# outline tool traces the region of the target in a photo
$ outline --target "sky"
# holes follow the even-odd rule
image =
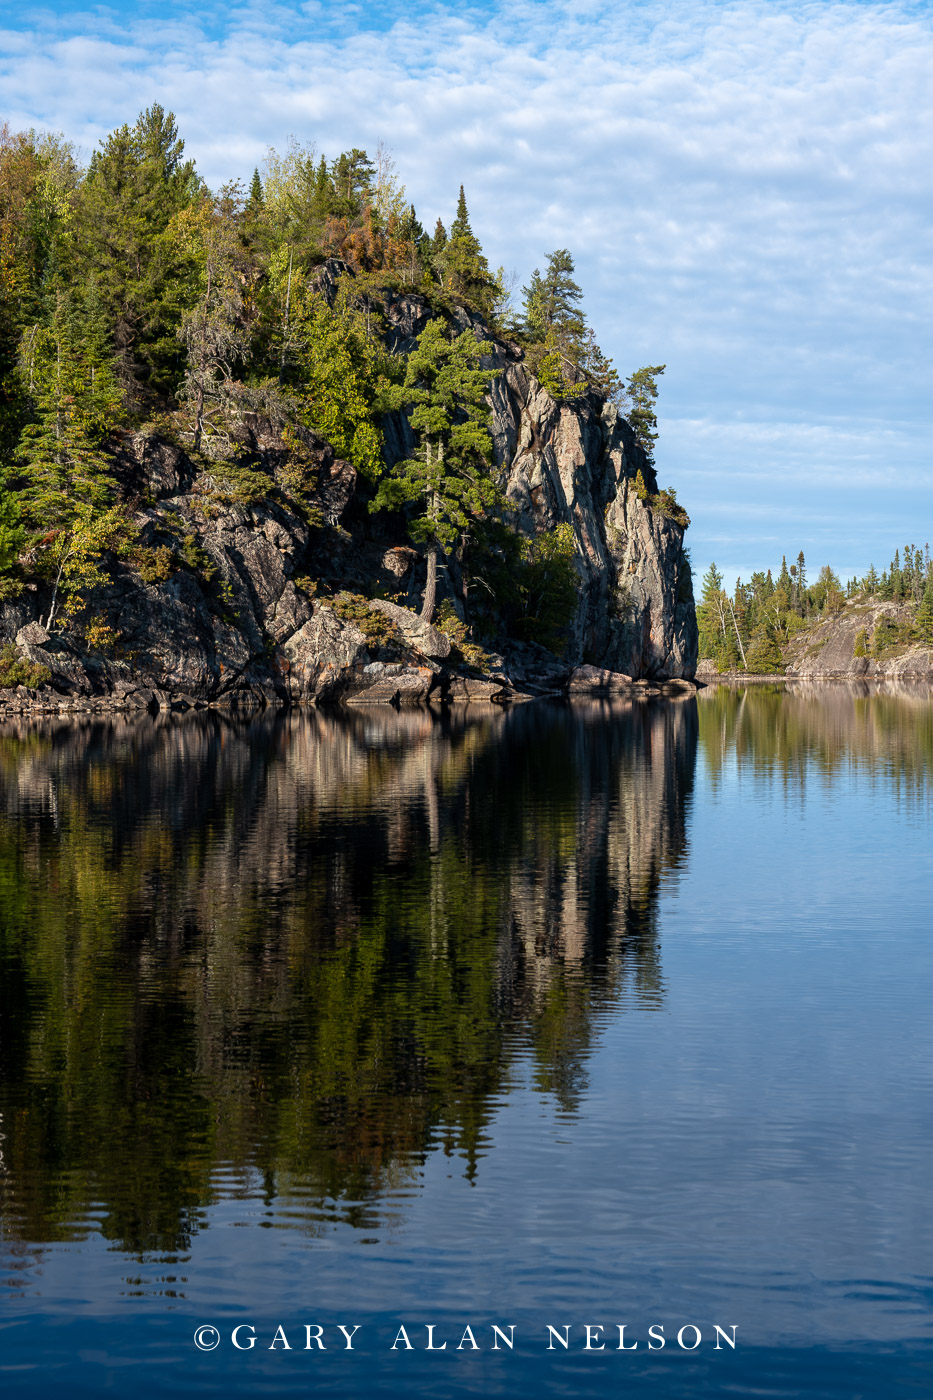
[[[845,578],[888,563],[896,547],[933,540],[933,384],[933,0],[865,4],[852,0],[488,0],[473,4],[380,0],[365,4],[128,0],[93,6],[73,0],[33,7],[28,0],[0,20],[0,123],[64,132],[86,159],[105,134],[156,100],[175,112],[187,149],[210,184],[249,177],[271,146],[283,149],[291,136],[331,157],[350,147],[388,146],[424,225],[452,218],[460,182],[490,263],[517,273],[519,288],[554,248],[569,248],[596,336],[623,376],[646,364],[663,364],[656,459],[660,484],[674,488],[693,520],[687,539],[697,574],[714,559],[729,582],[804,551],[811,576],[826,562]]]

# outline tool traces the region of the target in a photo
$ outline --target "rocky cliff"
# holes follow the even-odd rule
[[[320,438],[250,414],[237,425],[239,460],[274,484],[258,497],[194,462],[182,448],[156,433],[128,434],[113,446],[115,470],[139,532],[139,548],[111,565],[112,581],[96,589],[88,601],[107,645],[92,646],[74,630],[51,635],[40,625],[49,601],[36,584],[0,608],[0,640],[8,657],[48,679],[35,698],[53,708],[83,707],[95,695],[128,707],[345,700],[423,701],[432,698],[491,699],[564,690],[606,691],[633,681],[663,683],[694,675],[697,639],[690,572],[683,546],[683,525],[659,507],[655,475],[626,420],[592,393],[558,404],[525,368],[518,347],[497,341],[491,343],[491,426],[498,482],[513,511],[513,525],[530,537],[564,523],[573,527],[580,597],[561,658],[527,642],[469,661],[454,639],[384,596],[390,592],[414,604],[421,588],[420,560],[403,533],[368,515],[356,472]],[[390,348],[404,355],[433,313],[423,297],[389,296],[384,307]],[[288,481],[297,451],[316,485],[300,513],[278,487]],[[414,441],[403,414],[386,420],[386,455],[390,463],[409,453]],[[459,613],[463,611],[452,562],[447,584]],[[27,702],[20,690],[6,705]],[[482,326],[463,310],[462,323]]]

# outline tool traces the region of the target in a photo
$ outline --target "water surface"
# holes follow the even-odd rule
[[[933,703],[930,696],[797,687],[706,690],[697,701],[522,707],[508,713],[300,712],[236,724],[215,716],[0,727],[0,1381],[4,1394],[328,1393],[338,1395],[929,1396],[933,1347],[933,952],[930,923]],[[217,1328],[217,1349],[199,1353],[192,1337],[201,1324]],[[305,1350],[307,1325],[322,1325],[325,1350]],[[649,1326],[663,1327],[666,1347],[648,1352]],[[495,1323],[515,1342],[492,1351]]]

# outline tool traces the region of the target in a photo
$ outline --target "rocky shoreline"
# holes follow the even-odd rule
[[[553,669],[547,684],[516,680],[503,674],[488,677],[459,674],[430,664],[370,662],[334,674],[331,686],[316,694],[294,693],[260,680],[211,698],[137,683],[129,679],[115,681],[111,689],[97,693],[61,693],[48,684],[0,689],[0,718],[27,715],[85,715],[135,712],[180,713],[211,710],[246,715],[263,710],[308,706],[327,708],[351,706],[439,707],[464,704],[506,706],[538,699],[561,700],[680,698],[696,693],[693,682],[679,678],[655,683],[590,666]]]

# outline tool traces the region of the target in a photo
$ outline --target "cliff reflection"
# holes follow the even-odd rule
[[[311,1231],[337,1216],[366,1228],[435,1144],[463,1156],[468,1175],[478,1170],[490,1120],[518,1056],[530,1058],[536,1084],[573,1112],[599,1015],[629,999],[653,1007],[664,997],[655,908],[662,877],[682,861],[697,742],[696,703],[628,707],[531,707],[476,716],[366,711],[339,717],[308,711],[237,726],[218,718],[5,727],[0,731],[0,1186],[3,1234],[8,1242],[66,1239],[97,1229],[130,1253],[185,1251],[207,1204],[263,1183],[267,1198],[288,1197]]]

